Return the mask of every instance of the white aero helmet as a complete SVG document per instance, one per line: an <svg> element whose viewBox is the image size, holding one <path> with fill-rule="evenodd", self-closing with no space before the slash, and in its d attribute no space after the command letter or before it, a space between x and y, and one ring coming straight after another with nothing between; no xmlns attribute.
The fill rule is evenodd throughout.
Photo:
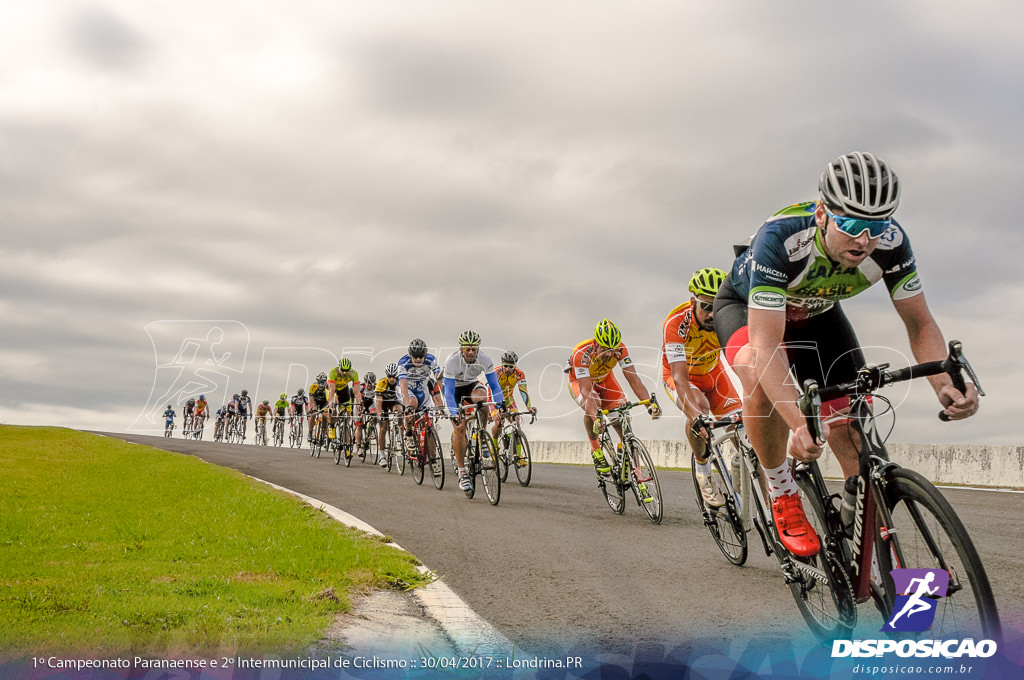
<svg viewBox="0 0 1024 680"><path fill-rule="evenodd" d="M850 217L867 220L880 220L889 218L896 210L900 197L900 186L898 178L885 162L869 153L856 151L842 156L828 164L819 181L819 191L827 209L841 212Z"/></svg>

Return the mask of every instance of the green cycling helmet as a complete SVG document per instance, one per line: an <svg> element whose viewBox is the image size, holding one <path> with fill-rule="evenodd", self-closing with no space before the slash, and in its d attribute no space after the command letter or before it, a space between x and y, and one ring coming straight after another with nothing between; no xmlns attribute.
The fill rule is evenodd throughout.
<svg viewBox="0 0 1024 680"><path fill-rule="evenodd" d="M622 336L621 332L615 324L606 318L597 324L594 335L596 342L600 345L607 348L616 348L621 342Z"/></svg>
<svg viewBox="0 0 1024 680"><path fill-rule="evenodd" d="M479 346L481 341L480 335L476 332L472 330L466 330L460 334L458 341L460 346L464 347L467 346Z"/></svg>
<svg viewBox="0 0 1024 680"><path fill-rule="evenodd" d="M351 361L347 358L341 358L339 362L338 366L341 371L347 371L351 369L352 365Z"/></svg>
<svg viewBox="0 0 1024 680"><path fill-rule="evenodd" d="M704 268L694 273L689 282L688 290L695 295L705 295L714 297L717 293L721 285L727 276L726 272L720 269L714 268Z"/></svg>

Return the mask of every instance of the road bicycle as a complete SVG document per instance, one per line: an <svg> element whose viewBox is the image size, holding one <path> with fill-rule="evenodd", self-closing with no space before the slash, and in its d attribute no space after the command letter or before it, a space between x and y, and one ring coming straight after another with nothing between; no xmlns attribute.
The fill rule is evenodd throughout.
<svg viewBox="0 0 1024 680"><path fill-rule="evenodd" d="M279 447L283 445L284 431L284 416L279 415L274 417L273 433L272 437L274 446Z"/></svg>
<svg viewBox="0 0 1024 680"><path fill-rule="evenodd" d="M164 435L166 439L172 437L172 433L175 427L173 422L167 422L165 425L165 430Z"/></svg>
<svg viewBox="0 0 1024 680"><path fill-rule="evenodd" d="M816 461L796 464L795 477L801 490L808 517L821 539L822 549L816 557L793 561L797 572L787 577L807 624L822 642L846 636L856 623L856 604L872 600L886 622L891 622L899 594L890 575L893 569L932 569L946 572L950 579L945 597L932 596L935 606L934 624L923 635L933 639L971 638L1000 640L1002 628L988 576L967 529L943 495L921 474L891 462L877 424L871 401L885 403L896 418L888 400L874 393L883 386L946 372L960 392L966 391L962 372L966 372L981 395L985 395L975 373L963 354L962 343L950 340L948 358L889 371L889 364L865 366L849 383L820 387L812 380L805 381L799 404L817 441L822 442L821 403L843 397L850 397L849 419L855 443L858 439L859 462L855 498L851 498L852 523L845 523L839 506L842 495L829 492Z"/></svg>
<svg viewBox="0 0 1024 680"><path fill-rule="evenodd" d="M268 442L265 419L259 419L258 417L256 427L256 445L266 446Z"/></svg>
<svg viewBox="0 0 1024 680"><path fill-rule="evenodd" d="M364 408L360 416L360 421L362 424L360 437L356 444L358 455L363 462L369 462L373 464L377 464L379 460L378 439L378 422L376 414L367 412Z"/></svg>
<svg viewBox="0 0 1024 680"><path fill-rule="evenodd" d="M384 443L378 442L378 464L383 460L383 466L389 473L393 468L397 469L399 476L404 475L406 460L404 438L402 409L387 413L384 417L385 425L384 436Z"/></svg>
<svg viewBox="0 0 1024 680"><path fill-rule="evenodd" d="M194 420L193 427L190 433L191 437L197 441L199 441L203 438L205 421L208 416L200 415L196 415Z"/></svg>
<svg viewBox="0 0 1024 680"><path fill-rule="evenodd" d="M241 444L244 440L242 425L244 417L240 414L234 414L230 416L227 426L226 436L225 438L228 443L236 443Z"/></svg>
<svg viewBox="0 0 1024 680"><path fill-rule="evenodd" d="M509 468L515 469L516 474L519 484L524 487L529 485L532 475L532 459L529 442L519 421L519 416L530 415L532 425L536 418L534 413L530 411L524 412L515 411L502 414L502 428L497 441L499 452L499 462L501 470L501 479L503 483L507 480Z"/></svg>
<svg viewBox="0 0 1024 680"><path fill-rule="evenodd" d="M301 447L302 445L303 424L306 416L300 414L289 416L289 447Z"/></svg>
<svg viewBox="0 0 1024 680"><path fill-rule="evenodd" d="M354 429L351 423L352 404L344 404L339 407L338 412L334 419L335 437L331 444L334 454L335 463L340 464L341 460L345 460L345 466L350 467L353 456L353 450L355 438Z"/></svg>
<svg viewBox="0 0 1024 680"><path fill-rule="evenodd" d="M743 460L752 450L743 428L741 414L737 413L718 419L708 416L699 416L693 423L693 430L706 432L706 459L712 468L711 483L724 498L725 505L717 507L707 504L702 494L698 480L696 458L691 453L691 473L694 485L696 501L705 525L728 562L741 567L748 557L747 533L751 525L751 476L744 473L746 464Z"/></svg>
<svg viewBox="0 0 1024 680"><path fill-rule="evenodd" d="M218 416L215 423L214 438L214 442L222 442L225 437L226 424L225 422L226 418Z"/></svg>
<svg viewBox="0 0 1024 680"><path fill-rule="evenodd" d="M319 458L322 451L327 444L327 429L326 414L324 409L317 409L312 412L313 416L309 440L310 456Z"/></svg>
<svg viewBox="0 0 1024 680"><path fill-rule="evenodd" d="M444 458L440 439L434 423L434 416L441 417L448 411L443 407L427 407L417 410L414 415L413 430L417 445L415 449L408 452L410 468L413 478L417 485L422 485L425 475L425 471L429 469L435 488L440 491L443 487L445 480Z"/></svg>
<svg viewBox="0 0 1024 680"><path fill-rule="evenodd" d="M477 484L476 477L480 477L486 495L491 505L496 505L500 502L501 486L501 477L494 443L487 429L488 407L495 402L462 403L458 412L467 421L466 434L467 447L464 458L471 488L463 493L471 500L475 495ZM452 465L457 469L454 451L452 449Z"/></svg>
<svg viewBox="0 0 1024 680"><path fill-rule="evenodd" d="M644 511L652 523L659 525L663 517L663 507L662 494L656 470L645 446L634 434L631 427L630 410L638 406L647 406L652 403L651 398L636 402L628 402L620 407L600 410L599 417L605 425L598 438L604 457L612 472L605 475L598 474L598 484L610 508L617 514L623 514L625 507L625 491L630 488L638 504ZM611 432L616 422L621 426L621 444L618 448L613 444Z"/></svg>
<svg viewBox="0 0 1024 680"><path fill-rule="evenodd" d="M194 416L191 414L185 414L183 418L182 425L182 437L188 439L186 438L191 438L194 425Z"/></svg>

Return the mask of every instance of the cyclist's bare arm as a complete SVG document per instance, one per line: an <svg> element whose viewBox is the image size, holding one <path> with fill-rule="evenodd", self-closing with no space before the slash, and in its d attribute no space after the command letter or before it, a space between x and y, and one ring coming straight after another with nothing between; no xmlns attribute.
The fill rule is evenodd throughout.
<svg viewBox="0 0 1024 680"><path fill-rule="evenodd" d="M634 365L623 367L623 374L630 387L636 396L638 401L643 401L651 397L652 391L647 390ZM660 417L660 408L653 413L655 418Z"/></svg>
<svg viewBox="0 0 1024 680"><path fill-rule="evenodd" d="M699 416L708 413L710 409L710 405L705 395L690 383L690 376L689 367L686 361L679 361L670 364L672 376L676 389L681 408L688 422L691 422Z"/></svg>
<svg viewBox="0 0 1024 680"><path fill-rule="evenodd" d="M753 434L752 442L765 427L765 434L770 441L783 433L774 431L767 417L774 412L778 415L793 434L790 440L789 453L798 460L809 461L819 458L823 449L808 430L806 422L796 403L798 391L789 376L790 365L785 350L780 346L783 341L786 323L785 311L761 310L752 308L748 311L749 339L748 351L743 362L746 366L745 374L756 382L752 385L745 385L746 392L754 397L753 404L757 410L747 422L748 435ZM753 443L765 467L778 467L785 460L785 442L763 441ZM828 428L823 433L828 438ZM757 417L766 419L758 422Z"/></svg>
<svg viewBox="0 0 1024 680"><path fill-rule="evenodd" d="M913 297L901 300L894 300L893 305L905 324L915 360L920 363L946 359L947 353L947 346L941 332L928 307L923 293ZM967 394L962 394L953 386L951 378L945 372L927 378L951 421L969 417L978 411L979 404L979 395L973 383L967 383Z"/></svg>

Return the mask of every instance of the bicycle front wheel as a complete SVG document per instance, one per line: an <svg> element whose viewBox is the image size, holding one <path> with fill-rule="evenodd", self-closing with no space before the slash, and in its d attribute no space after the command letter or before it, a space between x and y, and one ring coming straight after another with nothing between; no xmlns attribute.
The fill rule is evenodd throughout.
<svg viewBox="0 0 1024 680"><path fill-rule="evenodd" d="M631 438L629 442L632 472L630 482L635 498L653 524L660 524L663 517L663 499L656 469L647 449L639 439Z"/></svg>
<svg viewBox="0 0 1024 680"><path fill-rule="evenodd" d="M808 521L821 539L822 547L817 555L807 558L792 556L799 578L790 584L791 591L802 616L814 635L823 643L827 644L836 639L849 638L858 618L852 585L839 555L834 554L829 547L825 510L809 472L798 470L795 475Z"/></svg>
<svg viewBox="0 0 1024 680"><path fill-rule="evenodd" d="M731 498L724 484L718 486L726 498L726 505L717 508L706 505L697 477L697 466L695 457L691 452L691 475L693 480L696 501L704 519L704 523L723 554L729 562L739 567L745 563L748 553L746 534L736 508L735 498ZM712 476L716 482L721 480L720 455L715 455L712 459L714 467L718 474Z"/></svg>
<svg viewBox="0 0 1024 680"><path fill-rule="evenodd" d="M427 459L435 488L440 491L443 488L445 480L445 473L444 456L440 439L436 431L432 429L427 434L425 441Z"/></svg>
<svg viewBox="0 0 1024 680"><path fill-rule="evenodd" d="M345 460L345 466L350 467L352 462L354 446L354 429L350 423L347 422L341 425L337 434L339 438L340 447Z"/></svg>
<svg viewBox="0 0 1024 680"><path fill-rule="evenodd" d="M893 468L889 472L885 486L885 498L892 526L880 528L880 545L877 554L883 581L889 594L895 595L888 572L892 569L939 569L950 574L946 596L934 599L936 607L933 624L923 635L938 640L967 638L1001 640L1001 625L996 604L986 572L968 531L948 501L928 480L915 471L903 468ZM887 621L892 621L892 612L888 612Z"/></svg>
<svg viewBox="0 0 1024 680"><path fill-rule="evenodd" d="M500 499L501 489L501 478L499 468L499 462L489 434L486 430L482 429L478 431L478 442L481 477L486 495L491 505L497 505Z"/></svg>
<svg viewBox="0 0 1024 680"><path fill-rule="evenodd" d="M416 484L420 486L423 482L425 474L425 467L423 461L427 459L426 452L422 450L426 445L426 439L418 439L417 444L418 451L410 452L409 462L411 473Z"/></svg>
<svg viewBox="0 0 1024 680"><path fill-rule="evenodd" d="M532 475L532 460L529 443L524 433L517 428L514 434L512 445L512 458L518 480L521 486L525 487L529 485Z"/></svg>
<svg viewBox="0 0 1024 680"><path fill-rule="evenodd" d="M599 485L606 501L610 508L617 514L623 514L625 507L624 489L620 486L617 478L607 479L603 477L599 477ZM614 447L611 442L610 437L603 442L602 446L603 454L607 463L615 470L618 460Z"/></svg>
<svg viewBox="0 0 1024 680"><path fill-rule="evenodd" d="M395 461L399 476L404 475L406 467L407 457L404 441L404 436L396 431L396 435L393 439Z"/></svg>

